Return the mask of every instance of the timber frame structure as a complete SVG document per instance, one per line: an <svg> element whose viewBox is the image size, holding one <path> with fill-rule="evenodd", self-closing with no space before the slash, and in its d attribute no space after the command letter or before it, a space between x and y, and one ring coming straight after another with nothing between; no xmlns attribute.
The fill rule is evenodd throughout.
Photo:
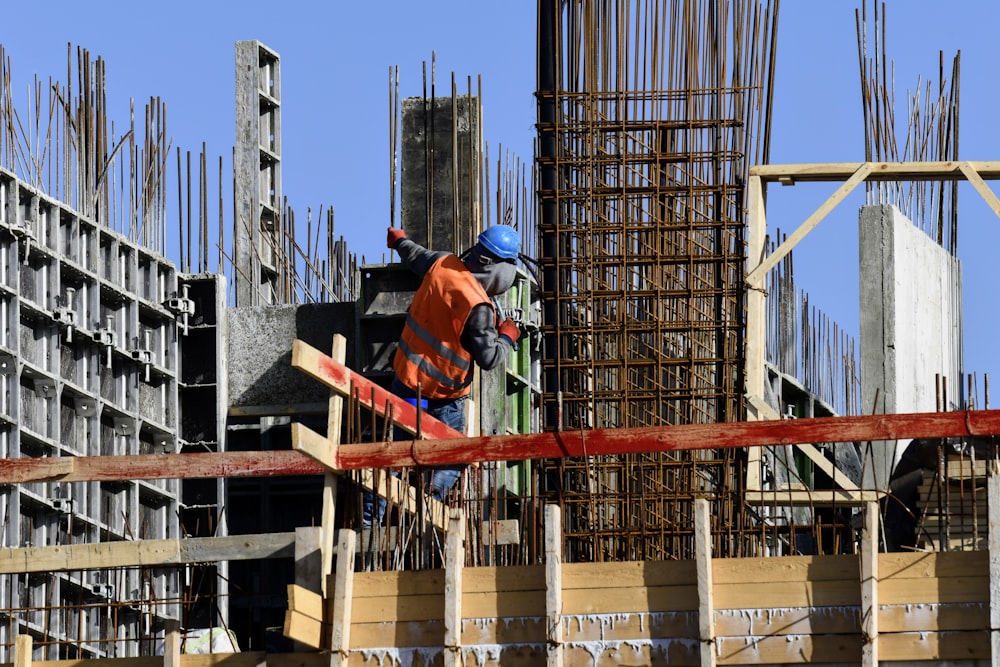
<svg viewBox="0 0 1000 667"><path fill-rule="evenodd" d="M765 400L764 384L766 380L765 355L766 326L765 277L835 208L863 183L878 181L968 181L996 215L1000 218L1000 200L985 181L1000 180L1000 161L949 161L945 162L880 162L759 165L751 168L747 190L748 264L745 280L747 318L746 353L746 396L749 407L748 420L773 420L782 418ZM884 489L861 490L809 443L800 443L795 446L826 472L834 483L833 490L783 490L779 497L774 491L762 489L760 450L751 450L747 470L747 501L754 504L782 503L799 504L827 504L834 503L858 506L884 496ZM767 233L765 198L768 182L790 187L797 182L842 182L840 186L770 254L765 254L765 240Z"/></svg>

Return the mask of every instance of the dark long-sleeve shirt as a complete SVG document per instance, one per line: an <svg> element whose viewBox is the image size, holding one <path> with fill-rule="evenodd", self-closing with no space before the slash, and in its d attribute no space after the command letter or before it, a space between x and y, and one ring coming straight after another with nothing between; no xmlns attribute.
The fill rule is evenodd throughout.
<svg viewBox="0 0 1000 667"><path fill-rule="evenodd" d="M473 308L464 325L460 342L482 369L492 370L505 362L511 347L507 339L498 335L496 323L497 316L495 308L490 304L481 304ZM395 248L402 262L421 279L439 258L450 253L430 250L407 238L396 243Z"/></svg>

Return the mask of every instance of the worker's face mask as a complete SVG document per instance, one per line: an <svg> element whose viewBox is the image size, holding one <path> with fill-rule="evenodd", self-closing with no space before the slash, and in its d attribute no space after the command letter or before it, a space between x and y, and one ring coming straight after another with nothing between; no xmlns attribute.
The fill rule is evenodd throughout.
<svg viewBox="0 0 1000 667"><path fill-rule="evenodd" d="M516 265L508 261L496 260L489 258L480 258L476 253L472 253L465 260L466 265L473 274L489 296L497 296L506 292L513 284L516 274Z"/></svg>

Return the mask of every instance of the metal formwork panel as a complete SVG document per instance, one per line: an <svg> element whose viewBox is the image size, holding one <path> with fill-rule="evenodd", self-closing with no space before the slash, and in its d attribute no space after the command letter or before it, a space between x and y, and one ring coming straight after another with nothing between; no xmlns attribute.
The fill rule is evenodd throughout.
<svg viewBox="0 0 1000 667"><path fill-rule="evenodd" d="M0 446L5 457L124 455L176 450L178 326L166 302L177 290L177 275L171 263L0 171L0 273ZM147 609L153 619L177 615L179 576L173 571L143 572L135 568L123 570L3 576L0 580L0 645L25 629L50 642L43 650L45 659L136 654L153 644L134 641L153 630L132 608L143 597L168 603ZM0 490L3 547L20 547L144 538L161 539L178 537L178 481L172 480L117 482L35 482Z"/></svg>

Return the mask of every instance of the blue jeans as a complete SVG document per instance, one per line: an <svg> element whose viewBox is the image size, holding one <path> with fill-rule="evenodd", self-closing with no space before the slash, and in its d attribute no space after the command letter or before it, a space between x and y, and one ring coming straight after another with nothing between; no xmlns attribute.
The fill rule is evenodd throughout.
<svg viewBox="0 0 1000 667"><path fill-rule="evenodd" d="M422 399L424 412L463 434L465 430L465 409L467 396L456 399ZM441 502L458 480L465 465L434 467L423 474L424 490L427 495ZM365 491L362 500L362 528L371 528L374 513L376 523L381 523L385 514L386 500L369 491ZM392 393L402 398L415 401L416 393L394 378L390 387ZM394 427L393 440L407 440L413 437L402 429ZM399 477L398 471L394 471L392 475Z"/></svg>

